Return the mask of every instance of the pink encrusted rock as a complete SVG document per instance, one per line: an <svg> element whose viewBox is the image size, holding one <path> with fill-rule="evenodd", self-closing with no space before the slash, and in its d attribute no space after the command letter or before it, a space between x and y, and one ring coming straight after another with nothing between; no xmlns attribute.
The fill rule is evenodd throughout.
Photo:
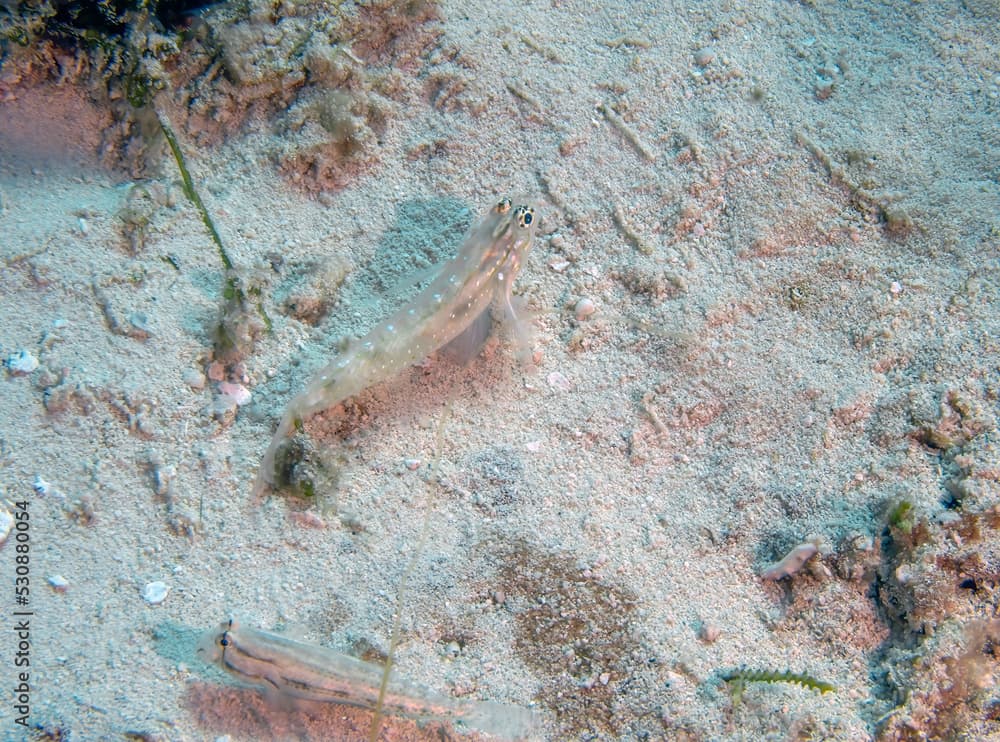
<svg viewBox="0 0 1000 742"><path fill-rule="evenodd" d="M218 384L218 389L221 394L231 398L237 406L243 406L250 402L252 394L245 386L241 384L223 381Z"/></svg>
<svg viewBox="0 0 1000 742"><path fill-rule="evenodd" d="M785 577L791 576L798 572L806 562L818 552L817 544L810 542L805 542L794 547L786 556L763 571L761 577L768 580L779 580Z"/></svg>

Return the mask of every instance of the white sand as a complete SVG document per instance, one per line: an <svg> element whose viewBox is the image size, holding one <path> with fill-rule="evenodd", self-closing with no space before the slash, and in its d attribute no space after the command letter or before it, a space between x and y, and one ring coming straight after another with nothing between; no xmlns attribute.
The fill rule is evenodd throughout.
<svg viewBox="0 0 1000 742"><path fill-rule="evenodd" d="M933 423L950 389L995 421L1000 383L1000 127L1000 10L991 2L699 4L539 2L516 8L469 0L444 4L442 50L404 78L406 103L390 122L377 164L337 195L312 199L276 172L269 123L258 120L226 142L197 146L179 129L191 172L237 265L267 274L270 251L285 261L266 306L275 325L246 363L253 401L227 426L206 413L216 384L195 392L183 382L185 372L203 371L222 282L218 257L166 158L161 183L177 201L154 212L143 251L131 257L118 215L129 193L126 176L97 164L104 114L69 84L18 88L0 106L0 351L33 353L43 368L0 382L0 495L29 504L31 519L31 722L71 740L112 739L131 731L151 739L367 739L371 714L346 708L279 710L194 660L194 641L232 612L251 625L353 652L363 643L387 649L399 579L420 535L429 491L433 496L430 533L409 581L395 671L438 691L537 709L547 739L872 739L879 719L892 710L883 642L896 641L869 581L840 576L850 534L882 540L885 502L903 497L934 517L943 508L948 460L914 438L923 411ZM355 534L333 513L315 529L281 496L255 507L248 496L258 462L284 405L345 336L361 334L400 303L387 289L420 265L390 240L404 207L455 217L458 202L477 215L505 193L542 196L544 228L517 286L533 310L538 369L519 367L506 339L465 369L439 359L363 394L345 442L340 419L318 417L308 429L346 461L336 504L364 527ZM315 329L281 313L279 303L297 279L341 264L352 269L328 318ZM826 695L785 684L749 684L735 713L720 675L742 665L807 673L838 686ZM823 537L829 569L773 584L758 573L812 533ZM431 461L445 401L444 487L429 487L404 461ZM0 590L6 626L13 626L14 542L0 549ZM3 738L18 738L9 701L16 668L3 639ZM391 719L380 739L440 739L437 728ZM438 72L462 83L452 106L434 107L427 76ZM418 225L447 237L421 260L442 258L456 247L457 230L427 217ZM155 579L171 587L161 606L145 605L140 591ZM570 311L580 297L591 297L599 311L580 323ZM95 512L89 526L67 516L82 498ZM155 472L174 474L168 495L156 493ZM192 538L174 532L186 516L201 524ZM981 722L974 736L997 735L996 722ZM704 624L719 629L714 643L698 639ZM52 574L69 581L61 593L46 584Z"/></svg>

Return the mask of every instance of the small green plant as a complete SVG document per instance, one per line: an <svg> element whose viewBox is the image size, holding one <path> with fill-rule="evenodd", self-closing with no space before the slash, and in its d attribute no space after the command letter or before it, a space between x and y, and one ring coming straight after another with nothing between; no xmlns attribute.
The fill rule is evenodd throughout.
<svg viewBox="0 0 1000 742"><path fill-rule="evenodd" d="M901 500L891 508L888 514L887 521L889 526L905 533L909 533L912 529L915 523L913 509L913 504L907 500Z"/></svg>
<svg viewBox="0 0 1000 742"><path fill-rule="evenodd" d="M163 115L158 115L160 125L181 175L184 193L195 207L218 250L223 266L227 271L233 269L233 264L224 247L220 236L200 196L195 188L177 139L172 129Z"/></svg>
<svg viewBox="0 0 1000 742"><path fill-rule="evenodd" d="M788 670L783 671L767 670L754 670L743 668L721 675L729 688L734 709L740 704L745 687L748 682L783 683L796 684L806 688L824 693L835 691L835 686L806 674L794 673Z"/></svg>

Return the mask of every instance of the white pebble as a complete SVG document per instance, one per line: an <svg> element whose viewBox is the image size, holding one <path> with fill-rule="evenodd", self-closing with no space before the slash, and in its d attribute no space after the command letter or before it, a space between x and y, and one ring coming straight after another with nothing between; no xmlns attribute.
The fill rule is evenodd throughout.
<svg viewBox="0 0 1000 742"><path fill-rule="evenodd" d="M47 581L54 591L61 593L66 591L69 586L69 581L64 576L57 574L47 577Z"/></svg>
<svg viewBox="0 0 1000 742"><path fill-rule="evenodd" d="M590 298L581 298L576 304L574 309L576 320L581 321L592 315L596 312L596 305Z"/></svg>
<svg viewBox="0 0 1000 742"><path fill-rule="evenodd" d="M161 581L154 581L146 585L143 589L141 595L144 601L151 605L158 605L164 601L170 591L170 587Z"/></svg>
<svg viewBox="0 0 1000 742"><path fill-rule="evenodd" d="M22 349L13 353L6 359L5 364L13 375L18 376L30 374L38 368L39 364L38 359L26 350Z"/></svg>
<svg viewBox="0 0 1000 742"><path fill-rule="evenodd" d="M9 535L14 523L14 517L6 508L0 505L0 546L5 542Z"/></svg>
<svg viewBox="0 0 1000 742"><path fill-rule="evenodd" d="M404 460L404 464L407 469L411 471L414 471L420 468L421 464L421 460L417 458L408 458Z"/></svg>

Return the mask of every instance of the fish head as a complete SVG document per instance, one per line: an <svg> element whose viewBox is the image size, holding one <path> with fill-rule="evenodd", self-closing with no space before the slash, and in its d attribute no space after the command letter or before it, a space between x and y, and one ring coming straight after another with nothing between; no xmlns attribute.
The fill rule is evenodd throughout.
<svg viewBox="0 0 1000 742"><path fill-rule="evenodd" d="M496 275L503 294L509 296L514 280L521 269L526 256L533 245L535 235L541 222L541 209L534 199L521 197L503 199L493 208L499 216L494 232L494 249L501 257Z"/></svg>
<svg viewBox="0 0 1000 742"><path fill-rule="evenodd" d="M225 649L230 643L229 634L237 628L237 622L235 618L230 618L204 634L197 645L196 652L197 657L206 663L218 665L222 663L223 656Z"/></svg>

